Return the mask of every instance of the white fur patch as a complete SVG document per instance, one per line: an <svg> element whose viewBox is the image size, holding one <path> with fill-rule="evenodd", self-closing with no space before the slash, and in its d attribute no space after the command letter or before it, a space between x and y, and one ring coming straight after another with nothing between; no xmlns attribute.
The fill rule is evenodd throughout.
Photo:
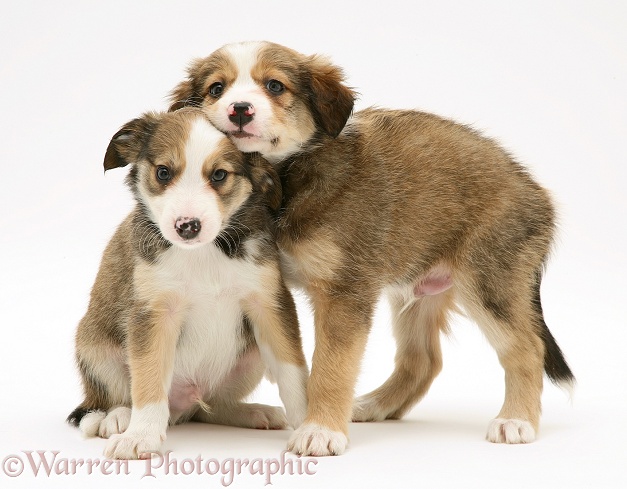
<svg viewBox="0 0 627 489"><path fill-rule="evenodd" d="M288 421L292 428L297 429L303 422L305 418L307 410L307 397L306 388L309 375L308 367L304 366L300 367L299 366L285 363L280 363L279 369L276 375L277 384L279 389L279 393L285 407Z"/></svg>
<svg viewBox="0 0 627 489"><path fill-rule="evenodd" d="M234 85L237 84L244 84L254 82L250 74L252 69L258 61L259 50L260 50L264 43L256 41L252 41L250 42L242 42L229 44L223 47L234 64L237 71L237 79Z"/></svg>
<svg viewBox="0 0 627 489"><path fill-rule="evenodd" d="M229 120L229 107L235 103L247 102L253 106L255 114L254 118L243 126L243 130L251 136L233 140L239 149L245 152L259 151L264 148L271 148L269 141L276 136L268 133L268 129L272 127L272 122L274 118L273 108L265 88L252 78L251 73L258 61L259 51L263 44L259 42L232 43L224 47L237 73L237 77L220 98L211 108L210 117L213 123L222 130L230 132L239 130L239 126Z"/></svg>
<svg viewBox="0 0 627 489"><path fill-rule="evenodd" d="M263 271L259 266L244 260L230 258L212 244L203 247L186 250L173 246L161 254L157 263L141 266L141 280L137 280L139 299L150 302L155 296L161 296L165 293L172 296L172 307L183 312L184 324L178 339L171 380L164 378L166 391L172 396L189 391L189 387L193 387L197 398L203 399L220 389L221 385L233 370L244 345L241 329L243 314L240 302L252 293L263 291ZM186 400L171 398L173 405L179 405ZM184 414L177 411L176 416Z"/></svg>
<svg viewBox="0 0 627 489"><path fill-rule="evenodd" d="M201 174L204 162L212 152L213 153L225 136L205 119L200 117L195 119L190 130L185 148L185 158L188 169L192 170L187 178L191 186L196 186L197 178Z"/></svg>
<svg viewBox="0 0 627 489"><path fill-rule="evenodd" d="M234 366L238 355L243 345L239 332L242 320L241 299L251 291L260 288L259 268L247 261L230 259L212 244L197 250L181 250L172 248L165 253L157 266L153 267L156 274L156 283L175 288L186 301L186 315L185 324L178 342L174 368L173 382L193 382L203 392L215 390Z"/></svg>
<svg viewBox="0 0 627 489"><path fill-rule="evenodd" d="M307 423L300 426L292 435L288 444L288 449L298 454L305 456L318 456L341 455L345 450L348 443L348 439L344 433L330 430L322 426L311 423Z"/></svg>
<svg viewBox="0 0 627 489"><path fill-rule="evenodd" d="M496 418L490 423L486 437L487 440L494 443L503 443L514 444L529 443L535 441L535 430L529 422L517 419L510 419Z"/></svg>

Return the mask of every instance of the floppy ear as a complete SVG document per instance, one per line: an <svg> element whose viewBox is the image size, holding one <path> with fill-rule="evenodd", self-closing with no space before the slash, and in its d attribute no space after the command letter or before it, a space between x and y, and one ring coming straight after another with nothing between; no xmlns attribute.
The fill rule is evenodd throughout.
<svg viewBox="0 0 627 489"><path fill-rule="evenodd" d="M170 93L168 97L171 104L167 112L172 112L180 109L184 107L200 107L203 99L202 95L196 87L201 78L201 68L205 59L194 59L189 65L187 69L188 78L178 84Z"/></svg>
<svg viewBox="0 0 627 489"><path fill-rule="evenodd" d="M271 164L258 153L245 153L244 156L247 162L251 167L251 171L254 189L262 192L265 196L271 210L276 212L281 208L282 200L282 188L279 175Z"/></svg>
<svg viewBox="0 0 627 489"><path fill-rule="evenodd" d="M334 65L327 59L317 55L306 57L305 67L310 76L309 86L310 90L310 100L315 120L325 133L333 137L337 137L345 125L352 112L357 93L343 85L344 77L343 71L339 67Z"/></svg>
<svg viewBox="0 0 627 489"><path fill-rule="evenodd" d="M178 84L169 94L169 99L171 104L167 112L172 112L193 104L189 102L195 99L194 95L192 79L188 79Z"/></svg>
<svg viewBox="0 0 627 489"><path fill-rule="evenodd" d="M105 155L103 164L105 171L115 168L123 167L136 162L140 159L143 149L152 132L157 121L157 117L152 114L146 114L141 117L134 119L123 126L112 138L107 148Z"/></svg>

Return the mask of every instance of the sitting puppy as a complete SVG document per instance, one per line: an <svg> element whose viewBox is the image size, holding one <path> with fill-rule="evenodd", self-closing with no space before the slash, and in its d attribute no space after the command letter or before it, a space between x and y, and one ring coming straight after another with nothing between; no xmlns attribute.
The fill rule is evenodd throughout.
<svg viewBox="0 0 627 489"><path fill-rule="evenodd" d="M282 46L265 42L230 44L190 65L188 78L173 89L171 111L188 105L201 107L215 125L243 151L258 151L277 167L283 186L283 202L278 218L278 242L287 279L307 292L314 309L316 343L308 389L308 411L306 421L293 435L289 446L302 454L325 455L342 453L347 445L348 420L365 421L402 417L423 397L442 367L440 333L447 331L449 314L460 306L479 326L495 350L505 371L505 401L499 414L489 425L487 437L491 442L524 443L533 441L539 424L544 371L551 380L568 388L575 379L544 320L540 299L541 277L554 237L555 215L550 196L523 167L494 142L464 126L431 114L414 111L368 109L351 116L355 94L343 84L343 72L320 56L306 56ZM375 307L382 292L390 298L397 349L394 373L381 387L353 402L353 390Z"/></svg>
<svg viewBox="0 0 627 489"><path fill-rule="evenodd" d="M200 110L188 109L172 113L149 113L126 124L111 140L104 159L104 170L131 165L127 181L138 203L132 213L123 221L107 247L92 291L88 311L79 324L76 336L76 358L84 386L85 399L67 419L88 435L109 438L105 451L106 457L126 459L143 458L160 449L166 435L166 426L189 420L261 429L283 429L287 423L281 408L241 402L259 383L266 367L277 382L289 424L299 427L306 413L306 385L308 371L302 350L294 302L281 277L271 215L278 208L281 198L280 182L273 168L258 155L243 155L228 138L215 129Z"/></svg>

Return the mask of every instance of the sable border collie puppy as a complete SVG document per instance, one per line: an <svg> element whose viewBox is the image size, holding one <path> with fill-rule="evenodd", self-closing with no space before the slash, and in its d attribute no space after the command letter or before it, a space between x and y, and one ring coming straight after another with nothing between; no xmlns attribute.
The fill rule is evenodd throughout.
<svg viewBox="0 0 627 489"><path fill-rule="evenodd" d="M190 65L187 78L172 91L170 111L189 105L201 107L212 122L244 152L258 151L275 165L283 184L283 202L278 218L278 242L288 283L304 288L314 308L316 343L308 389L309 404L306 420L292 435L289 446L298 453L316 455L340 454L345 450L349 420L366 421L400 418L424 396L442 366L440 333L447 331L449 314L459 306L477 323L495 350L505 371L505 399L501 411L488 427L487 438L490 442L523 443L534 441L539 422L544 371L553 382L569 387L575 380L544 320L540 300L540 281L554 235L555 213L549 194L533 180L527 171L494 142L463 125L426 113L404 110L366 109L351 116L356 93L344 85L343 72L324 58L304 55L267 41L227 45ZM394 372L381 387L353 401L353 392L375 306L381 293L386 293L391 305L397 349Z"/></svg>
<svg viewBox="0 0 627 489"><path fill-rule="evenodd" d="M76 358L83 382L85 399L67 419L88 435L109 438L105 451L106 457L123 459L144 458L159 450L165 438L167 425L190 420L260 429L279 429L302 424L306 411L306 383L308 371L301 345L295 306L281 276L271 212L281 204L280 183L272 166L258 155L244 155L195 108L171 113L149 113L124 125L112 138L103 161L105 170L132 165L126 180L138 203L133 211L122 223L105 250L86 314L80 322L76 335ZM281 408L241 402L259 383L266 367L277 382L287 413L287 421Z"/></svg>

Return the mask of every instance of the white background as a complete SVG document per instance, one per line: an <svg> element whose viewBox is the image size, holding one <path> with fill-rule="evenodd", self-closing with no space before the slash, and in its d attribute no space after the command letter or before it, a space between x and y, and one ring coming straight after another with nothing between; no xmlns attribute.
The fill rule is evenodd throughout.
<svg viewBox="0 0 627 489"><path fill-rule="evenodd" d="M359 107L421 108L468 123L500 141L552 191L560 210L560 236L542 288L546 319L579 380L573 403L549 383L543 396L544 413L538 441L526 446L493 445L483 440L487 424L501 407L504 377L495 355L474 325L456 318L452 337L443 340L445 368L424 400L403 421L351 426L351 445L343 457L319 459L314 475L274 476L273 487L498 487L519 488L626 487L627 373L625 302L627 263L625 256L627 88L627 3L601 0L464 1L222 1L110 1L105 2L27 1L4 3L0 17L0 361L0 459L29 450L59 450L66 459L102 457L103 440L84 440L63 420L81 399L79 380L73 364L73 333L85 309L103 247L132 204L120 170L103 176L102 159L110 138L122 124L144 111L166 108L165 96L183 76L190 58L206 55L229 41L267 39L305 52L327 54L348 73L348 84L360 91ZM278 458L290 432L266 432L193 424L171 429L165 446L178 458ZM90 475L34 477L28 465L21 476L9 479L0 469L0 487L124 487L170 487L174 482L219 488L219 478L204 475L144 477L144 463L136 462L127 476ZM382 305L374 326L358 387L360 394L379 385L391 371L394 351L387 309ZM300 297L299 304L308 357L313 348L310 313ZM263 476L240 475L231 487L264 487ZM275 385L263 384L254 399L278 403Z"/></svg>

